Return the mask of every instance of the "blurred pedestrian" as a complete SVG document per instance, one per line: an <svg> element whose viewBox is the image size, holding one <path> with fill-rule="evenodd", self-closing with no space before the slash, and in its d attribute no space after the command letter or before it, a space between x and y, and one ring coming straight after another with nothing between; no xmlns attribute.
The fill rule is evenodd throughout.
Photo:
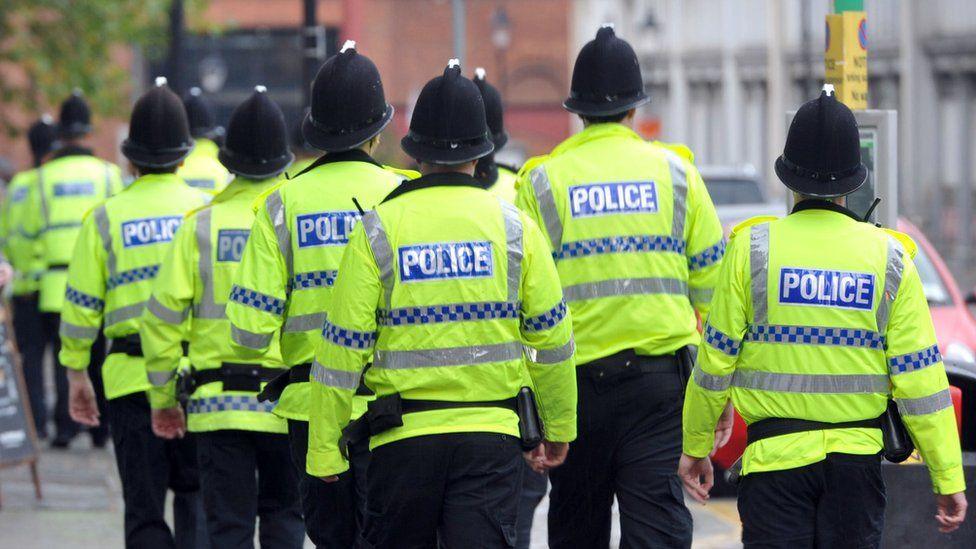
<svg viewBox="0 0 976 549"><path fill-rule="evenodd" d="M187 184L210 194L215 195L224 189L232 177L226 168L218 161L218 141L224 136L224 129L217 124L210 105L203 96L200 88L194 87L182 98L189 122L191 135L194 139L194 148L177 171L177 175L183 179Z"/></svg>

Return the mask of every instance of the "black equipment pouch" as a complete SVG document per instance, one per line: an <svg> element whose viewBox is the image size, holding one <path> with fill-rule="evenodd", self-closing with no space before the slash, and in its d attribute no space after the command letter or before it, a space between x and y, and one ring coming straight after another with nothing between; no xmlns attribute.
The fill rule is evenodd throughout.
<svg viewBox="0 0 976 549"><path fill-rule="evenodd" d="M516 405L519 422L520 441L523 451L530 451L536 448L543 440L543 434L542 425L533 391L528 387L522 387L516 397Z"/></svg>
<svg viewBox="0 0 976 549"><path fill-rule="evenodd" d="M403 402L400 394L392 394L381 397L369 402L367 406L367 411L364 415L368 421L370 435L376 435L385 432L403 425Z"/></svg>
<svg viewBox="0 0 976 549"><path fill-rule="evenodd" d="M880 418L883 441L883 457L888 461L894 463L900 463L908 459L915 450L915 445L900 415L895 401L889 399L886 411Z"/></svg>
<svg viewBox="0 0 976 549"><path fill-rule="evenodd" d="M193 381L193 377L190 371L182 369L177 372L175 380L176 386L176 393L177 399L181 406L185 409L190 397L195 390L195 387Z"/></svg>
<svg viewBox="0 0 976 549"><path fill-rule="evenodd" d="M120 338L113 338L109 339L109 354L125 354L134 357L144 357L141 345L141 339L139 334L131 334Z"/></svg>
<svg viewBox="0 0 976 549"><path fill-rule="evenodd" d="M686 390L688 382L691 378L697 355L697 347L692 345L688 345L681 348L676 351L676 356L678 364L678 372L681 379L682 387L682 392Z"/></svg>

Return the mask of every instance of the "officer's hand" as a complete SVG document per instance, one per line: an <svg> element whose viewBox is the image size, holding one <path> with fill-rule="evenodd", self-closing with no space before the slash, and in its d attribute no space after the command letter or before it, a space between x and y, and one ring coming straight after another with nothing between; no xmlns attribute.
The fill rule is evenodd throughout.
<svg viewBox="0 0 976 549"><path fill-rule="evenodd" d="M968 504L964 492L960 492L950 495L936 495L937 501L938 512L935 518L939 525L939 532L946 533L952 532L958 529L964 521Z"/></svg>
<svg viewBox="0 0 976 549"><path fill-rule="evenodd" d="M562 442L555 442L544 440L541 444L531 451L523 454L530 467L536 472L542 474L564 463L569 451L569 444Z"/></svg>
<svg viewBox="0 0 976 549"><path fill-rule="evenodd" d="M14 272L10 264L6 262L0 262L0 287L7 285L9 281L13 278Z"/></svg>
<svg viewBox="0 0 976 549"><path fill-rule="evenodd" d="M69 382L69 416L76 422L85 426L94 427L98 426L100 414L98 408L94 389L86 371L68 369L67 374Z"/></svg>
<svg viewBox="0 0 976 549"><path fill-rule="evenodd" d="M183 437L186 431L185 418L181 407L177 406L169 408L157 409L152 410L152 430L157 437L170 440Z"/></svg>
<svg viewBox="0 0 976 549"><path fill-rule="evenodd" d="M716 451L726 445L730 439L733 431L734 421L734 409L731 401L729 401L726 406L717 423L715 430L715 439L714 450Z"/></svg>
<svg viewBox="0 0 976 549"><path fill-rule="evenodd" d="M686 489L691 497L697 501L704 504L709 498L709 493L714 481L713 467L710 459L693 457L686 454L682 454L680 459L678 473Z"/></svg>
<svg viewBox="0 0 976 549"><path fill-rule="evenodd" d="M334 483L338 481L339 479L338 475L331 475L333 476L317 477L321 480L326 483Z"/></svg>

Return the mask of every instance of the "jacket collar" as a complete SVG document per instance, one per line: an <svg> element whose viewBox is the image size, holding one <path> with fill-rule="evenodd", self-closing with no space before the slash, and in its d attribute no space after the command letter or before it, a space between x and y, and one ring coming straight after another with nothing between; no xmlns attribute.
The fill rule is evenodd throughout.
<svg viewBox="0 0 976 549"><path fill-rule="evenodd" d="M81 155L86 156L93 156L93 150L89 148L76 145L66 145L57 150L51 155L51 159L61 158L61 157Z"/></svg>
<svg viewBox="0 0 976 549"><path fill-rule="evenodd" d="M831 201L816 199L805 199L794 205L791 214L809 210L825 210L841 214L859 222L864 220L852 211Z"/></svg>
<svg viewBox="0 0 976 549"><path fill-rule="evenodd" d="M211 203L216 204L226 202L240 196L251 196L256 197L278 183L283 181L282 177L278 176L262 179L252 179L236 176L223 190L214 197Z"/></svg>
<svg viewBox="0 0 976 549"><path fill-rule="evenodd" d="M600 123L587 126L583 130L567 139L555 147L549 156L556 156L578 147L584 144L595 140L613 137L643 140L634 130L620 123Z"/></svg>
<svg viewBox="0 0 976 549"><path fill-rule="evenodd" d="M382 202L386 202L404 194L412 191L435 187L471 187L481 189L486 189L485 184L472 176L466 174L455 172L449 173L438 173L426 175L416 179L406 181L394 189Z"/></svg>
<svg viewBox="0 0 976 549"><path fill-rule="evenodd" d="M320 157L314 162L297 174L288 177L288 179L293 179L320 166L331 163L340 162L347 162L356 161L369 163L381 168L383 166L361 149L353 149L347 151L327 153Z"/></svg>

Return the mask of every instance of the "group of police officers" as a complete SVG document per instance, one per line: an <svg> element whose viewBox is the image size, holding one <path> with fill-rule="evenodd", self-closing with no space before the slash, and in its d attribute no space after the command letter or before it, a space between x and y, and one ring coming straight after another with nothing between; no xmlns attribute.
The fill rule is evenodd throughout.
<svg viewBox="0 0 976 549"><path fill-rule="evenodd" d="M951 532L963 522L966 507L960 448L947 382L908 237L861 222L843 203L865 180L853 114L827 93L799 109L775 170L797 197L797 207L784 219L756 218L735 227L728 241L688 148L644 140L632 129L636 108L648 101L634 49L605 25L578 55L565 108L581 118L584 129L516 172L493 160L506 141L500 96L480 69L468 80L455 59L422 89L401 146L421 173L381 165L372 156L392 116L376 66L350 41L318 71L296 151L315 149L321 155L295 163L282 112L262 85L234 111L224 136L195 88L182 103L162 79L136 102L122 151L139 177L124 186L119 168L93 156L81 140L91 129L89 110L77 92L63 104L57 127L42 119L28 132L36 166L10 182L0 224L7 256L14 266L13 316L39 431L45 433L41 360L47 346L56 351L59 377L53 446L65 447L82 424L98 446L110 428L123 490L127 547L251 547L258 522L261 547L301 547L306 533L318 547L528 547L534 508L551 483L548 533L553 548L609 547L613 499L619 504L622 547L689 547L693 523L682 492L704 502L714 479L709 454L730 438L733 406L750 425L738 503L749 547L875 547L880 544L885 502L878 419L893 397L933 479L940 529ZM174 491L174 530L163 519L167 490Z"/></svg>

